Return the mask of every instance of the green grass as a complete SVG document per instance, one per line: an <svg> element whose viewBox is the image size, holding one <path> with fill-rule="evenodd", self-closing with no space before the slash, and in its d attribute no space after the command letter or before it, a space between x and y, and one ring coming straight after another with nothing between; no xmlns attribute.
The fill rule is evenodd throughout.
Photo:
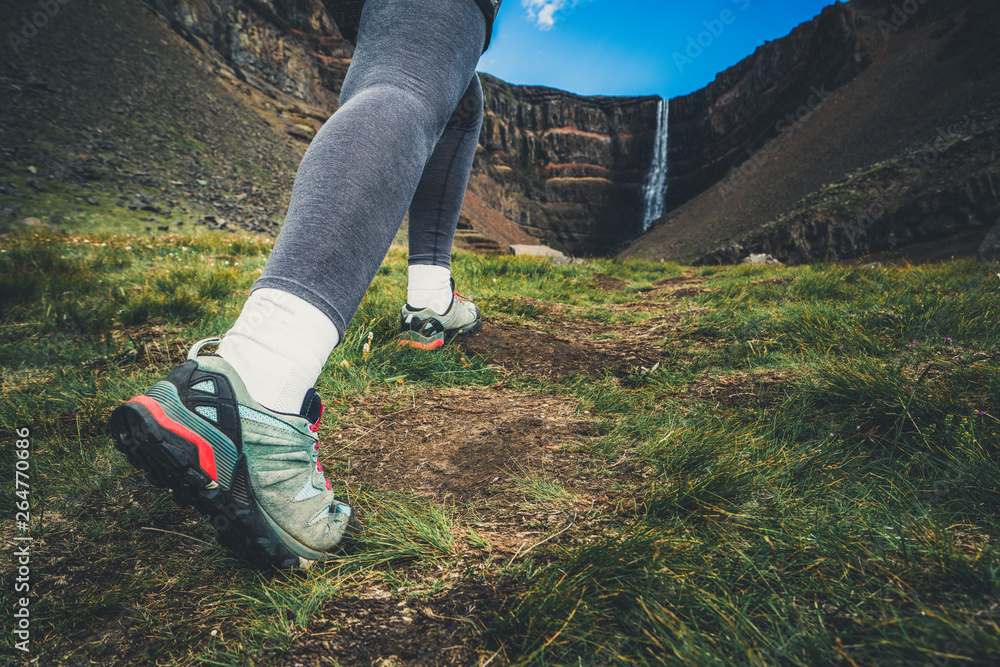
<svg viewBox="0 0 1000 667"><path fill-rule="evenodd" d="M419 395L432 390L517 391L519 396L570 400L575 418L590 424L578 468L552 472L529 457L513 468L513 506L429 500L408 489L351 488L352 501L364 509L368 532L337 559L306 572L258 572L231 559L214 543L209 525L145 482L112 446L105 429L110 410L165 375L193 341L227 331L272 247L272 240L236 234L127 235L110 228L102 234L23 232L0 238L0 421L5 433L31 429L32 655L42 664L276 664L329 600L380 596L425 599L464 581L509 582L514 595L496 614L483 616L483 661L524 665L616 664L785 665L994 664L999 653L1000 536L1000 279L997 267L964 262L918 267L717 267L685 271L705 278L696 313L683 313L652 342L661 364L651 372L572 374L543 380L453 347L428 355L395 345L397 309L405 294L405 253L392 251L317 385L328 405L323 434L350 425L354 409L373 396L389 396L379 414L420 418ZM542 261L455 253L455 278L493 320L553 332L579 321L594 327L593 340L629 340L631 326L681 307L629 308L683 266L600 260L585 266L557 266ZM535 529L516 552L498 558L485 522ZM596 271L628 282L626 290L606 293L593 286ZM605 503L580 510L585 482L603 489ZM347 455L328 453L327 469L334 482L347 471ZM558 523L515 523L518 513L533 517L560 510ZM13 605L13 569L4 568L3 602ZM10 483L0 491L6 508L18 500ZM14 449L3 448L4 469L13 475Z"/></svg>

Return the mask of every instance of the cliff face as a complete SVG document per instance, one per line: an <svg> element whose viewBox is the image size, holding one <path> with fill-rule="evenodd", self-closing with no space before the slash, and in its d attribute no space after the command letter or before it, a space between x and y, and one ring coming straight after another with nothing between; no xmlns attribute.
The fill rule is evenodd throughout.
<svg viewBox="0 0 1000 667"><path fill-rule="evenodd" d="M239 79L252 74L282 91L309 104L335 110L342 83L353 52L353 46L343 38L327 15L320 0L143 0L168 20L172 28L201 50L201 46L194 36L210 46L231 66Z"/></svg>
<svg viewBox="0 0 1000 667"><path fill-rule="evenodd" d="M851 5L838 4L826 8L814 19L797 27L787 36L761 46L749 57L718 75L713 83L695 93L670 100L670 129L668 210L684 203L722 179L731 168L747 160L769 140L790 129L807 113L819 107L833 91L852 79L870 63L870 57L857 32L857 17Z"/></svg>
<svg viewBox="0 0 1000 667"><path fill-rule="evenodd" d="M482 75L486 100L486 115L470 189L538 239L554 240L574 254L602 253L641 232L642 190L651 161L656 131L658 98L582 97L554 89L510 85L494 77Z"/></svg>
<svg viewBox="0 0 1000 667"><path fill-rule="evenodd" d="M981 258L995 261L997 251L985 239L993 226L995 238L1000 231L1000 172L996 158L1000 145L1000 119L994 118L979 126L957 125L944 131L933 144L849 177L807 197L796 210L739 242L700 257L696 264L732 264L751 254L768 254L785 263L793 264L895 253L900 249L913 248L908 257L945 259L956 254L971 256L981 247Z"/></svg>

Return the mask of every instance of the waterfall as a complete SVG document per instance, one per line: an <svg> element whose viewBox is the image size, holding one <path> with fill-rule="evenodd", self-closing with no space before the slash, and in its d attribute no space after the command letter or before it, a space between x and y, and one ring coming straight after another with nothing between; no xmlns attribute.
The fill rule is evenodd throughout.
<svg viewBox="0 0 1000 667"><path fill-rule="evenodd" d="M654 220L664 215L666 202L668 166L668 136L669 100L661 100L658 105L657 115L658 119L657 132L654 145L654 153L651 168L648 174L647 182L643 189L644 201L643 224L643 232L647 231Z"/></svg>

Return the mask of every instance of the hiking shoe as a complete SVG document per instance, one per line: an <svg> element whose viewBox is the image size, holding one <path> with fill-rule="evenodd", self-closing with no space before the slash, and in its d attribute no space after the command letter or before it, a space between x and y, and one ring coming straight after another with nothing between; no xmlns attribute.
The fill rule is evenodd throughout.
<svg viewBox="0 0 1000 667"><path fill-rule="evenodd" d="M443 347L446 341L457 335L475 333L482 328L482 315L478 307L471 301L454 291L454 278L451 282L453 294L452 301L446 313L442 315L430 308L416 309L407 304L402 307L400 317L400 325L399 344L415 347L424 350L434 350Z"/></svg>
<svg viewBox="0 0 1000 667"><path fill-rule="evenodd" d="M197 355L202 347L222 342L218 337L195 343L186 361L148 391L113 410L109 427L116 447L137 467L146 471L153 485L171 488L179 505L191 505L211 518L219 543L254 565L282 567L309 566L314 562L332 557L329 551L339 543L347 532L357 529L350 505L337 501L318 461L318 424L324 407L314 389L307 392L300 415L276 413L253 401L235 370L220 355Z"/></svg>

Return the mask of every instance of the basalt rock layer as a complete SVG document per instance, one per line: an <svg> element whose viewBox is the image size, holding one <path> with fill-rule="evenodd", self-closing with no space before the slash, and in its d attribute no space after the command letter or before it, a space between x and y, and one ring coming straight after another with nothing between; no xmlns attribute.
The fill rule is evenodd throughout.
<svg viewBox="0 0 1000 667"><path fill-rule="evenodd" d="M738 242L719 249L698 259L697 264L734 264L751 254L768 254L785 263L793 264L879 255L893 257L900 248L913 250L903 255L912 259L940 260L956 255L973 256L979 251L980 260L997 261L996 241L984 240L993 226L993 239L1000 239L1000 170L995 160L1000 149L999 118L982 127L954 126L942 132L934 143L851 176L807 197L796 210Z"/></svg>
<svg viewBox="0 0 1000 667"><path fill-rule="evenodd" d="M145 2L168 20L171 27L203 52L205 43L221 56L235 71L238 79L250 73L308 104L336 110L341 86L353 53L353 46L343 38L323 7L321 0L145 0Z"/></svg>
<svg viewBox="0 0 1000 667"><path fill-rule="evenodd" d="M553 240L574 254L600 254L641 232L642 190L651 161L656 131L657 97L630 98L584 97L549 88L511 85L488 75L481 75L486 99L486 116L470 189L538 239Z"/></svg>

